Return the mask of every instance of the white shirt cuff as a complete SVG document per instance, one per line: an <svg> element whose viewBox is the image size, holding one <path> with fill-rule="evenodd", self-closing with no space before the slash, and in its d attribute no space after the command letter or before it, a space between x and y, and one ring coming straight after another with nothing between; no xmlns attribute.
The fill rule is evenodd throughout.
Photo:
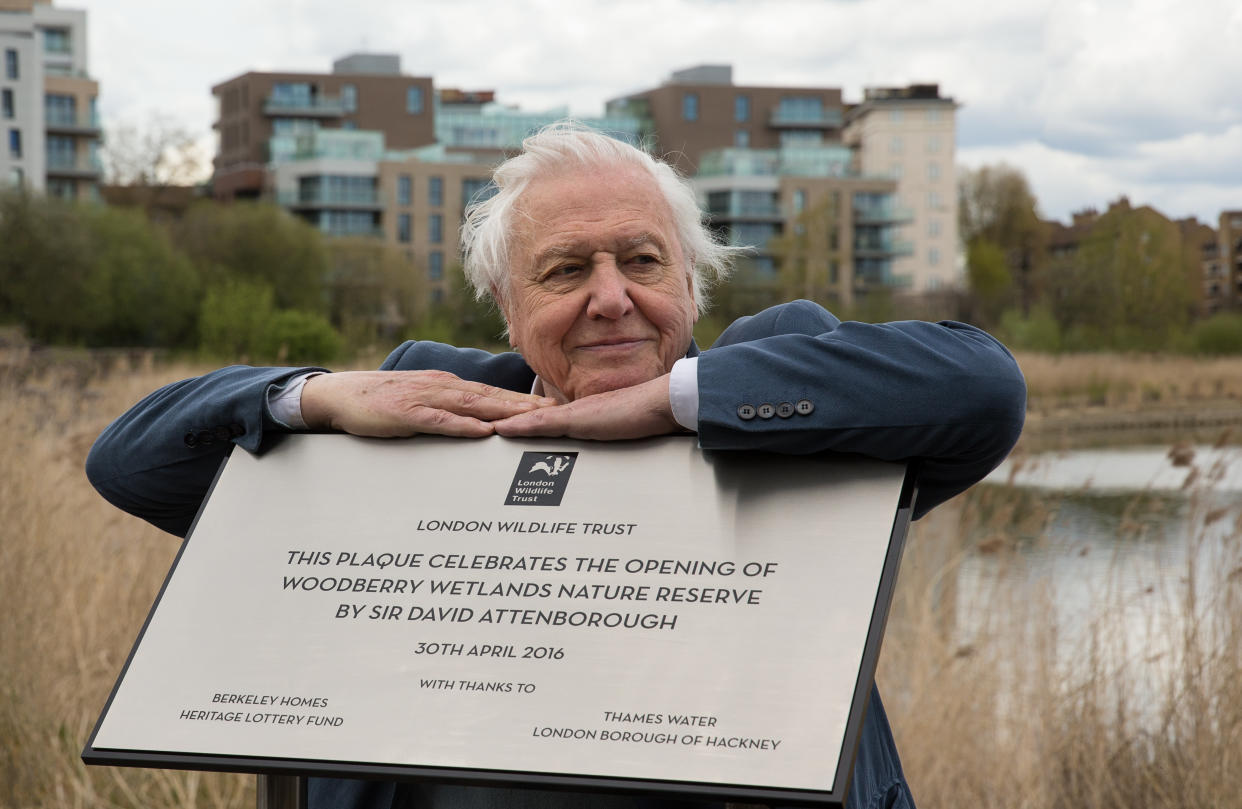
<svg viewBox="0 0 1242 809"><path fill-rule="evenodd" d="M689 357L678 360L670 371L669 390L670 405L674 419L687 430L697 432L699 401L699 391L697 383L697 357Z"/></svg>
<svg viewBox="0 0 1242 809"><path fill-rule="evenodd" d="M310 378L318 375L324 372L310 372L293 378L281 388L274 386L268 387L268 410L273 419L286 428L293 430L304 430L308 429L301 412L301 395L305 382Z"/></svg>

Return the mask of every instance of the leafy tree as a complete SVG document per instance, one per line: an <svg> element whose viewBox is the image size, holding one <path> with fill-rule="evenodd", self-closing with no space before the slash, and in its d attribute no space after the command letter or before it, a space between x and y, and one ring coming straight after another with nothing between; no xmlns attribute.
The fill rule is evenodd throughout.
<svg viewBox="0 0 1242 809"><path fill-rule="evenodd" d="M190 257L208 284L216 284L228 277L264 282L272 288L276 309L293 309L324 314L329 311L326 287L328 276L328 259L321 235L314 227L274 205L248 202L236 202L226 206L203 201L192 207L181 220L170 226L176 244Z"/></svg>
<svg viewBox="0 0 1242 809"><path fill-rule="evenodd" d="M265 327L275 314L273 289L266 282L226 277L207 289L202 304L199 320L200 347L204 353L228 361L247 361L258 356L262 352Z"/></svg>
<svg viewBox="0 0 1242 809"><path fill-rule="evenodd" d="M1001 298L1012 295L1025 313L1040 295L1039 270L1044 260L1047 241L1047 227L1038 215L1036 199L1024 175L1018 169L1003 165L959 170L959 232L968 252L968 277L982 281L987 292L971 286L973 291L987 297L987 307L994 309ZM995 253L990 250L972 252L974 245L986 243L1001 251L1010 279L1010 288L998 288L1002 277L995 264ZM971 265L971 255L985 263L976 267Z"/></svg>
<svg viewBox="0 0 1242 809"><path fill-rule="evenodd" d="M1185 327L1190 300L1180 234L1177 225L1150 208L1132 209L1128 203L1119 203L1094 222L1074 255L1050 263L1047 276L1055 304L1054 311L1070 348L1093 348L1100 347L1154 349L1163 348Z"/></svg>
<svg viewBox="0 0 1242 809"><path fill-rule="evenodd" d="M326 245L330 270L327 283L330 320L356 345L366 345L377 341L390 342L406 327L419 319L428 309L428 292L424 278L396 248L368 239L341 239L330 240Z"/></svg>
<svg viewBox="0 0 1242 809"><path fill-rule="evenodd" d="M22 323L33 338L47 342L92 345L133 345L164 346L186 345L194 337L199 281L190 263L173 248L166 236L139 214L81 205L17 193L0 197L0 312L0 318Z"/></svg>

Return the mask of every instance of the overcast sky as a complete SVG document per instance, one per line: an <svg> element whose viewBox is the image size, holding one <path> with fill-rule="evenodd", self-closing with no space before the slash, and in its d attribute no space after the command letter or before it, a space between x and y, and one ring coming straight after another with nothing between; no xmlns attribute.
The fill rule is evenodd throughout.
<svg viewBox="0 0 1242 809"><path fill-rule="evenodd" d="M969 167L1004 162L1024 170L1046 216L1065 220L1073 210L1105 204L1123 194L1173 217L1196 216L1214 225L1221 209L1242 209L1242 3L1237 0L611 0L215 0L206 4L159 0L54 0L89 12L91 71L100 82L104 129L122 123L143 126L159 114L209 139L215 110L209 86L249 70L330 71L333 58L359 51L398 53L405 73L433 76L437 86L496 90L500 101L536 110L565 106L578 115L599 115L608 98L658 85L675 69L702 63L732 63L735 84L841 87L847 101L860 100L864 86L935 82L961 105L958 116L958 163Z"/></svg>

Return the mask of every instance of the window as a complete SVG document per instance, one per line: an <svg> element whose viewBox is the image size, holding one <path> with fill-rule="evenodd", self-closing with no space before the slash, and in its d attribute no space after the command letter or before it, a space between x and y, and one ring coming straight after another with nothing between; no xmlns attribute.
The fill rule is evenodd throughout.
<svg viewBox="0 0 1242 809"><path fill-rule="evenodd" d="M798 189L794 191L793 200L793 210L795 215L801 214L804 210L806 205L806 191L803 189Z"/></svg>
<svg viewBox="0 0 1242 809"><path fill-rule="evenodd" d="M73 137L50 135L47 138L47 153L46 157L48 166L55 169L74 168L76 163L76 145Z"/></svg>
<svg viewBox="0 0 1242 809"><path fill-rule="evenodd" d="M22 155L21 133L19 129L9 129L9 148L10 156L14 158L20 158Z"/></svg>
<svg viewBox="0 0 1242 809"><path fill-rule="evenodd" d="M443 279L443 253L440 251L430 251L429 258L428 274L429 280L436 281Z"/></svg>
<svg viewBox="0 0 1242 809"><path fill-rule="evenodd" d="M787 96L780 99L778 111L778 117L781 121L790 122L816 123L824 121L823 104L822 98L815 96Z"/></svg>
<svg viewBox="0 0 1242 809"><path fill-rule="evenodd" d="M899 181L903 175L903 167L901 163L897 162L891 164L889 173L892 178Z"/></svg>
<svg viewBox="0 0 1242 809"><path fill-rule="evenodd" d="M74 126L76 122L76 97L69 95L47 93L45 97L45 119L48 124L66 126Z"/></svg>
<svg viewBox="0 0 1242 809"><path fill-rule="evenodd" d="M933 219L928 220L928 237L938 237L941 233L941 223L939 219Z"/></svg>
<svg viewBox="0 0 1242 809"><path fill-rule="evenodd" d="M930 135L927 140L927 153L939 153L941 146L941 140L939 135Z"/></svg>
<svg viewBox="0 0 1242 809"><path fill-rule="evenodd" d="M740 95L735 97L734 117L736 122L748 122L750 119L750 96Z"/></svg>
<svg viewBox="0 0 1242 809"><path fill-rule="evenodd" d="M357 89L355 85L351 84L344 84L341 89L341 98L344 111L349 112L353 112L357 110Z"/></svg>
<svg viewBox="0 0 1242 809"><path fill-rule="evenodd" d="M735 132L734 145L739 148L748 148L750 143L749 132L745 130L739 130Z"/></svg>
<svg viewBox="0 0 1242 809"><path fill-rule="evenodd" d="M928 207L934 210L937 210L941 208L941 195L936 191L930 191L928 194Z"/></svg>
<svg viewBox="0 0 1242 809"><path fill-rule="evenodd" d="M430 214L428 220L428 238L431 244L439 244L443 242L443 218L441 214Z"/></svg>
<svg viewBox="0 0 1242 809"><path fill-rule="evenodd" d="M479 203L489 199L497 193L499 189L487 178L465 178L462 182L462 203L464 207Z"/></svg>
<svg viewBox="0 0 1242 809"><path fill-rule="evenodd" d="M444 290L438 287L431 290L431 300L433 304L439 304L443 302L444 298Z"/></svg>
<svg viewBox="0 0 1242 809"><path fill-rule="evenodd" d="M351 131L356 130L357 126L353 120L344 120L341 126L342 130Z"/></svg>
<svg viewBox="0 0 1242 809"><path fill-rule="evenodd" d="M14 80L19 79L20 75L18 57L18 52L14 49L5 49L5 74L6 78Z"/></svg>
<svg viewBox="0 0 1242 809"><path fill-rule="evenodd" d="M418 86L411 86L407 88L407 112L411 114L422 114L424 107L423 87Z"/></svg>
<svg viewBox="0 0 1242 809"><path fill-rule="evenodd" d="M688 92L683 95L682 104L683 119L686 121L697 121L699 117L699 98L697 93Z"/></svg>
<svg viewBox="0 0 1242 809"><path fill-rule="evenodd" d="M929 181L937 181L940 177L940 168L939 164L935 162L932 162L927 165L927 176Z"/></svg>
<svg viewBox="0 0 1242 809"><path fill-rule="evenodd" d="M10 172L10 182L15 186L21 188L24 184L24 173L22 168L18 167L11 167Z"/></svg>
<svg viewBox="0 0 1242 809"><path fill-rule="evenodd" d="M926 118L929 123L938 123L941 118L941 110L937 109L929 109L926 113Z"/></svg>
<svg viewBox="0 0 1242 809"><path fill-rule="evenodd" d="M7 119L11 119L15 117L15 105L13 91L7 88L0 91L0 117Z"/></svg>
<svg viewBox="0 0 1242 809"><path fill-rule="evenodd" d="M48 196L61 199L68 200L76 199L77 195L77 186L74 181L60 178L49 178L47 182L46 188Z"/></svg>
<svg viewBox="0 0 1242 809"><path fill-rule="evenodd" d="M412 226L411 215L407 213L402 213L398 215L397 226L397 240L402 243L410 243L412 239Z"/></svg>
<svg viewBox="0 0 1242 809"><path fill-rule="evenodd" d="M397 197L396 201L398 205L408 205L412 204L412 180L410 175L403 175L398 176L397 189Z"/></svg>
<svg viewBox="0 0 1242 809"><path fill-rule="evenodd" d="M938 248L933 247L928 250L928 264L931 266L938 266L940 259L940 253Z"/></svg>
<svg viewBox="0 0 1242 809"><path fill-rule="evenodd" d="M429 206L438 207L443 205L443 178L439 176L433 176L429 178L428 193Z"/></svg>
<svg viewBox="0 0 1242 809"><path fill-rule="evenodd" d="M71 53L69 30L62 28L48 28L43 30L43 41L44 51L48 53L61 54L67 54Z"/></svg>
<svg viewBox="0 0 1242 809"><path fill-rule="evenodd" d="M901 154L903 150L903 143L901 135L893 136L890 142L890 153L895 154Z"/></svg>
<svg viewBox="0 0 1242 809"><path fill-rule="evenodd" d="M901 123L903 120L903 111L899 109L891 109L889 113L890 122L895 123Z"/></svg>
<svg viewBox="0 0 1242 809"><path fill-rule="evenodd" d="M779 140L781 147L817 147L823 145L823 133L815 130L786 130L780 132Z"/></svg>
<svg viewBox="0 0 1242 809"><path fill-rule="evenodd" d="M306 107L313 106L313 91L309 82L277 82L272 85L271 99L273 103L279 106Z"/></svg>

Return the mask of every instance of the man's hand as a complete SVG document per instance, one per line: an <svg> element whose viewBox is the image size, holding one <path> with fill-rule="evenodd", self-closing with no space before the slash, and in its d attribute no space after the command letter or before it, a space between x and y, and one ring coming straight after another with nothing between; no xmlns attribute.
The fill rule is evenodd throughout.
<svg viewBox="0 0 1242 809"><path fill-rule="evenodd" d="M669 375L665 374L648 382L630 387L584 397L567 404L536 409L496 421L492 424L497 434L508 437L528 437L539 436L602 440L619 440L682 432L683 428L674 420L669 399Z"/></svg>
<svg viewBox="0 0 1242 809"><path fill-rule="evenodd" d="M429 433L466 437L482 437L492 434L494 422L555 404L555 400L463 380L450 373L439 371L364 371L323 374L308 379L302 391L301 404L303 419L311 430L333 430L372 437L403 437L421 433Z"/></svg>

